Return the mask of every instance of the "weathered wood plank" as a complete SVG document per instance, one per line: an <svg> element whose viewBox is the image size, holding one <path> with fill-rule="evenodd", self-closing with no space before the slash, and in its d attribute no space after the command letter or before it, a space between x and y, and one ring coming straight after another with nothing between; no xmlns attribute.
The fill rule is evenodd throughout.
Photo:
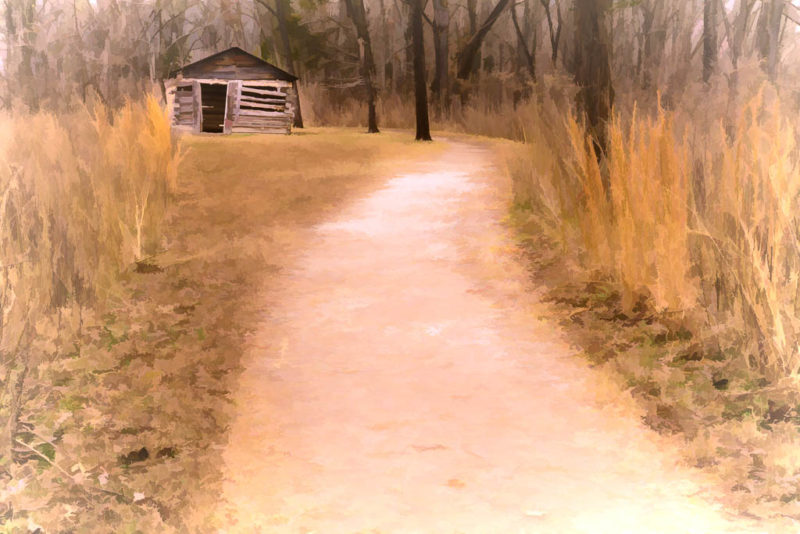
<svg viewBox="0 0 800 534"><path fill-rule="evenodd" d="M234 127L232 131L234 133L251 133L266 134L285 135L291 132L288 127L284 128L254 128L238 127Z"/></svg>
<svg viewBox="0 0 800 534"><path fill-rule="evenodd" d="M262 111L246 109L240 109L240 115L260 116L269 117L285 117L290 116L286 113L282 112Z"/></svg>
<svg viewBox="0 0 800 534"><path fill-rule="evenodd" d="M287 88L291 87L292 83L291 82L273 79L262 79L258 80L245 80L244 84L250 87L260 87Z"/></svg>
<svg viewBox="0 0 800 534"><path fill-rule="evenodd" d="M285 96L281 97L277 96L271 96L251 95L243 92L241 98L250 101L260 102L281 103L287 102Z"/></svg>
<svg viewBox="0 0 800 534"><path fill-rule="evenodd" d="M251 102L242 102L240 108L241 109L260 109L283 112L286 107L282 104L278 105L274 104L266 104Z"/></svg>
<svg viewBox="0 0 800 534"><path fill-rule="evenodd" d="M235 122L237 124L286 124L291 122L291 118L262 117L242 116L240 115Z"/></svg>
<svg viewBox="0 0 800 534"><path fill-rule="evenodd" d="M262 88L266 87L281 88L291 88L291 82L281 81L283 80L265 79L259 79L257 80L246 80L245 83L251 87ZM227 84L231 79L208 77L210 78L183 78L181 82L195 82L215 84Z"/></svg>
<svg viewBox="0 0 800 534"><path fill-rule="evenodd" d="M242 97L240 104L242 106L248 106L253 105L255 106L260 105L279 106L282 108L286 105L286 101L271 100L253 99Z"/></svg>
<svg viewBox="0 0 800 534"><path fill-rule="evenodd" d="M233 122L237 125L250 125L273 124L285 124L290 122L291 118L281 117L278 118L274 117L256 117L240 116Z"/></svg>
<svg viewBox="0 0 800 534"><path fill-rule="evenodd" d="M244 85L242 91L247 93L251 93L260 95L273 96L286 97L286 93L280 91L275 89L258 89L254 87L249 87L246 85Z"/></svg>

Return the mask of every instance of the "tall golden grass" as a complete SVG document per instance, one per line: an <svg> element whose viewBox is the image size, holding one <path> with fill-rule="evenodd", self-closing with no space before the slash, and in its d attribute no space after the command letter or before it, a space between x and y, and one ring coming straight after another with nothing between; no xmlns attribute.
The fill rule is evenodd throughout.
<svg viewBox="0 0 800 534"><path fill-rule="evenodd" d="M626 118L617 115L609 125L607 152L599 159L583 125L568 111L566 121L551 102L527 104L530 128L525 131L529 143L510 160L509 169L514 181L516 201L529 206L566 251L574 251L586 269L598 269L613 277L622 287L623 307L630 310L643 298L659 310L692 317L705 316L705 324L693 326L711 331L721 326L739 334L737 350L745 365L773 379L796 375L800 361L798 347L800 292L800 249L798 245L800 182L799 130L788 121L776 97L768 103L762 91L750 100L733 120L719 120L694 137L675 125L688 119L660 108L654 118L634 113Z"/></svg>
<svg viewBox="0 0 800 534"><path fill-rule="evenodd" d="M798 141L800 133L776 98L767 103L763 90L747 104L735 121L732 131L725 131L721 125L707 137L697 155L703 163L704 187L700 188L696 200L698 246L704 247L701 280L707 285L712 281L716 289L706 303L718 321L730 321L752 334L748 360L749 366L763 369L771 376L796 376L800 362L798 348L800 289L797 278L800 273L800 250L798 236L800 225L800 155Z"/></svg>
<svg viewBox="0 0 800 534"><path fill-rule="evenodd" d="M14 437L14 423L26 378L34 369L37 356L27 346L50 316L98 305L113 297L115 284L121 271L160 248L160 227L175 188L179 151L166 115L154 97L140 103L129 102L114 112L97 103L65 115L13 113L0 116L0 379L0 413L8 415L3 446L11 447Z"/></svg>

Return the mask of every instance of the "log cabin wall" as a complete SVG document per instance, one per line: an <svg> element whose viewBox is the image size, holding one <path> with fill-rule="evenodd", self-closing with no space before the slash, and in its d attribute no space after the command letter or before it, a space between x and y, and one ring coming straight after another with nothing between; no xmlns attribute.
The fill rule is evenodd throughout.
<svg viewBox="0 0 800 534"><path fill-rule="evenodd" d="M237 132L271 133L290 132L294 116L293 107L288 101L290 87L284 87L274 84L266 85L243 82L239 87L238 112L233 120L232 131Z"/></svg>
<svg viewBox="0 0 800 534"><path fill-rule="evenodd" d="M293 87L296 77L268 63L237 48L233 48L182 68L168 84L168 103L174 129L197 132L232 133L291 133L294 116L294 102L296 98Z"/></svg>
<svg viewBox="0 0 800 534"><path fill-rule="evenodd" d="M177 126L182 126L192 128L194 124L192 86L191 82L190 84L182 84L175 87L173 111L173 124Z"/></svg>

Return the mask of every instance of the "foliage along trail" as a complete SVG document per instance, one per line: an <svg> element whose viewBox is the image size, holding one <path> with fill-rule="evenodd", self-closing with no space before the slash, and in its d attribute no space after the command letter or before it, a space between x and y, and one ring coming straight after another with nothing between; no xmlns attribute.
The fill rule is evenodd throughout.
<svg viewBox="0 0 800 534"><path fill-rule="evenodd" d="M231 531L298 532L422 531L439 532L747 532L751 527L724 515L697 474L678 465L677 444L645 428L632 401L575 358L555 327L539 319L545 310L537 300L509 228L503 224L510 192L492 167L485 147L450 142L445 154L405 168L375 192L352 205L337 217L312 229L309 244L265 298L262 323L249 340L237 397L238 412L225 453L227 516L234 521Z"/></svg>

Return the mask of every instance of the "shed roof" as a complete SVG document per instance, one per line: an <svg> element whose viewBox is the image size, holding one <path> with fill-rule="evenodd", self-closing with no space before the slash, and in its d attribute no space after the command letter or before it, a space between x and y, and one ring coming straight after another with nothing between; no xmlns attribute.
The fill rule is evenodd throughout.
<svg viewBox="0 0 800 534"><path fill-rule="evenodd" d="M187 65L170 73L170 77L176 77L179 73L185 78L210 78L234 80L262 80L266 79L275 80L294 81L299 78L279 68L260 58L245 51L238 47L232 47Z"/></svg>

